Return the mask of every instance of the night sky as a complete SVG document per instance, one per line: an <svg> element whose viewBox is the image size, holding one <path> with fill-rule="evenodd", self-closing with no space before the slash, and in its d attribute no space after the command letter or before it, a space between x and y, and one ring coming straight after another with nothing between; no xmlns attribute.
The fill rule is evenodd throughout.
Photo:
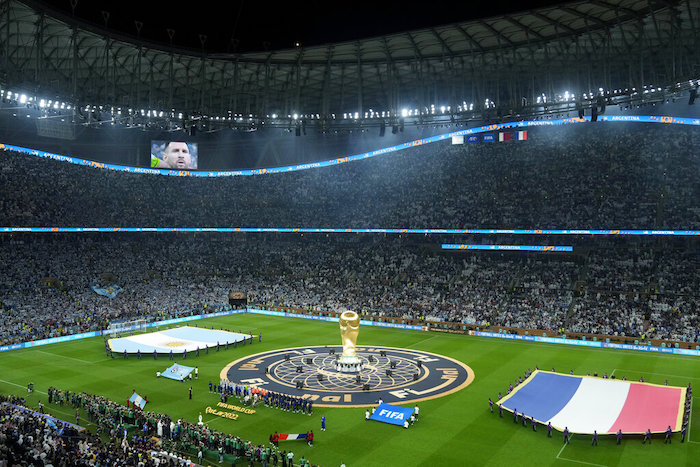
<svg viewBox="0 0 700 467"><path fill-rule="evenodd" d="M79 0L75 12L76 17L104 27L102 11L109 11L108 29L136 36L135 20L143 22L141 37L150 41L168 45L170 41L166 29L175 29L172 45L200 50L200 33L207 36L205 47L208 52L243 52L285 49L294 47L297 42L304 47L380 36L388 34L523 11L528 9L567 3L562 0L526 0L518 2L423 1L385 2L323 2L313 1L277 2L244 0L222 1L203 0L184 2L166 2L159 0ZM42 0L37 2L71 15L70 0Z"/></svg>

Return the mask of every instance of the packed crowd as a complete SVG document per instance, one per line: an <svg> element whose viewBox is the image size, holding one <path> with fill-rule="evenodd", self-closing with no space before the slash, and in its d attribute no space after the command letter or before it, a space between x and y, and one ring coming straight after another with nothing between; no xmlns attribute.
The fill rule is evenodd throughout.
<svg viewBox="0 0 700 467"><path fill-rule="evenodd" d="M98 434L85 431L80 432L69 424L26 408L23 400L13 396L0 396L0 466L30 465L48 467L65 467L102 465L150 467L169 466L176 467L193 465L187 459L166 451L152 440L136 437L130 441L123 438L111 438L116 442L104 442Z"/></svg>
<svg viewBox="0 0 700 467"><path fill-rule="evenodd" d="M334 238L308 236L295 237L203 235L170 233L155 235L132 234L48 235L0 241L0 253L6 264L0 282L0 345L103 328L112 322L137 317L155 320L219 309L227 305L229 291L246 291L250 303L337 312L353 310L367 316L558 331L579 332L698 342L700 325L700 286L696 272L700 262L697 251L688 250L685 242L659 247L653 240L625 240L578 249L581 253L563 256L461 252L444 254L433 247L437 240L406 238L385 238L351 235ZM123 290L111 299L93 292L91 284L116 282Z"/></svg>
<svg viewBox="0 0 700 467"><path fill-rule="evenodd" d="M214 178L172 177L113 172L4 151L0 153L0 186L9 187L0 199L0 225L13 226L283 227L438 228L667 229L686 230L700 228L700 189L695 176L700 170L698 131L691 128L636 124L603 124L533 129L527 141L489 144L449 145L448 141L416 147L370 159L324 168L270 175Z"/></svg>
<svg viewBox="0 0 700 467"><path fill-rule="evenodd" d="M141 461L145 458L180 459L188 463L187 459L194 459L199 464L209 455L215 456L219 462L234 457L248 462L252 465L257 462L266 465L278 465L275 461L283 456L288 460L286 451L280 452L275 445L259 445L235 435L214 431L202 422L194 423L181 419L176 420L167 415L140 410L129 405L124 406L101 396L60 390L50 387L48 391L49 404L71 405L76 410L83 409L87 414L89 422L96 425L98 435L103 434L115 443L107 448L131 454L126 456ZM311 462L299 459L294 465L309 467Z"/></svg>
<svg viewBox="0 0 700 467"><path fill-rule="evenodd" d="M697 246L692 243L622 239L588 243L584 237L566 239L577 244L577 255L551 258L469 253L443 254L421 244L456 241L454 237L407 238L294 236L295 241L270 236L157 234L138 237L124 235L53 237L4 236L0 241L4 272L0 279L0 345L107 328L108 324L135 318L164 319L223 308L230 290L246 292L253 303L333 311L356 310L369 315L474 324L698 341L700 278ZM0 186L6 187L0 199L0 226L197 226L491 228L583 228L700 229L700 192L697 130L677 126L628 124L534 129L524 142L456 145L437 143L333 167L282 174L218 178L169 177L113 172L4 151L0 152ZM457 240L466 243L520 243L533 237L464 237ZM93 291L114 284L122 288L111 300ZM563 239L537 235L533 241L553 245Z"/></svg>

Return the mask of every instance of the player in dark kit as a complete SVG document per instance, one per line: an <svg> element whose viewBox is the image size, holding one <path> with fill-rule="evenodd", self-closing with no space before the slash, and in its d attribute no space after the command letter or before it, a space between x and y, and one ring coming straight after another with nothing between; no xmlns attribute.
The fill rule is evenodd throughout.
<svg viewBox="0 0 700 467"><path fill-rule="evenodd" d="M617 443L618 445L622 443L621 442L623 435L621 429L619 429L616 435Z"/></svg>
<svg viewBox="0 0 700 467"><path fill-rule="evenodd" d="M670 425L669 425L665 433L665 439L664 444L671 443L672 430L671 429Z"/></svg>
<svg viewBox="0 0 700 467"><path fill-rule="evenodd" d="M568 427L565 427L564 434L563 432L564 438L564 443L567 444L569 443L569 432Z"/></svg>
<svg viewBox="0 0 700 467"><path fill-rule="evenodd" d="M552 436L552 427L551 422L548 422L547 431L548 429L548 435L547 435L550 439Z"/></svg>
<svg viewBox="0 0 700 467"><path fill-rule="evenodd" d="M596 430L595 429L593 435L592 440L592 444L593 446L597 446L598 444L598 435Z"/></svg>
<svg viewBox="0 0 700 467"><path fill-rule="evenodd" d="M650 438L652 437L650 429L648 429L644 436L643 440L643 444L645 444L647 440L651 443L652 439Z"/></svg>
<svg viewBox="0 0 700 467"><path fill-rule="evenodd" d="M493 413L493 402L490 397L488 401L489 404L490 412Z"/></svg>

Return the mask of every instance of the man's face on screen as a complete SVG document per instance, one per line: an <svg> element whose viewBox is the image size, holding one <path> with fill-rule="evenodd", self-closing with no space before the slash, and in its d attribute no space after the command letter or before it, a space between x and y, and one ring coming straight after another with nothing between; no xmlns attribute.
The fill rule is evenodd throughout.
<svg viewBox="0 0 700 467"><path fill-rule="evenodd" d="M189 169L191 162L191 156L188 145L183 142L170 142L166 148L163 157L164 162L171 168L184 169Z"/></svg>

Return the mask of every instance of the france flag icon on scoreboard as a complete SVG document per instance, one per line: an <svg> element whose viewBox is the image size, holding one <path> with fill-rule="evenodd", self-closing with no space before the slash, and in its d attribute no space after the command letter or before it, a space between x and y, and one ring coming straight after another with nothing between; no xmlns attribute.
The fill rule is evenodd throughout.
<svg viewBox="0 0 700 467"><path fill-rule="evenodd" d="M510 412L516 411L543 424L551 423L556 430L563 431L566 427L571 433L592 434L595 430L599 434L612 434L620 430L625 434L644 433L649 429L653 432L665 432L670 425L672 431L680 431L682 427L684 404L686 397L686 388L585 376L567 375L537 370L512 392L497 403Z"/></svg>
<svg viewBox="0 0 700 467"><path fill-rule="evenodd" d="M414 411L414 408L406 408L385 403L381 403L370 417L370 419L381 422L403 426L405 420L409 420Z"/></svg>

